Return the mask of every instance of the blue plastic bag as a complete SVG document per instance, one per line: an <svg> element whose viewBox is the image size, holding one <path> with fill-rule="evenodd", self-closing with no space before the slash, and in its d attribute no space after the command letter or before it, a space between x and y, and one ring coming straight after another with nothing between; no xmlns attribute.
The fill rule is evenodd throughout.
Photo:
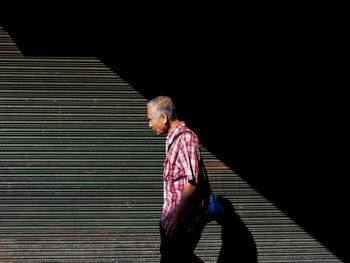
<svg viewBox="0 0 350 263"><path fill-rule="evenodd" d="M210 194L208 207L207 211L209 216L211 216L211 217L220 215L224 213L224 209L223 208L217 199L216 195L212 192Z"/></svg>

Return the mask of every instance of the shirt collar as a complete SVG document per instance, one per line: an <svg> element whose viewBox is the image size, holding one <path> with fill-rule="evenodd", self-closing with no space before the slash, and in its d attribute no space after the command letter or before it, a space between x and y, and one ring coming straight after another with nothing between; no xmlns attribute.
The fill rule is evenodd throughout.
<svg viewBox="0 0 350 263"><path fill-rule="evenodd" d="M166 140L167 144L172 141L175 135L184 130L185 130L186 126L185 122L183 121L181 122L167 135Z"/></svg>

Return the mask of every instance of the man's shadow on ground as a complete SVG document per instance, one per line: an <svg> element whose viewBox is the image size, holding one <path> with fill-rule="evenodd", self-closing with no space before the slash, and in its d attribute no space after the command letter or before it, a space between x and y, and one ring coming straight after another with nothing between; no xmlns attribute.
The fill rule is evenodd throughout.
<svg viewBox="0 0 350 263"><path fill-rule="evenodd" d="M257 249L252 235L248 229L240 218L236 213L232 204L228 199L222 196L218 196L217 199L223 208L225 213L213 219L222 227L222 234L221 232L222 243L217 263L226 263L230 262L241 263L257 263Z"/></svg>

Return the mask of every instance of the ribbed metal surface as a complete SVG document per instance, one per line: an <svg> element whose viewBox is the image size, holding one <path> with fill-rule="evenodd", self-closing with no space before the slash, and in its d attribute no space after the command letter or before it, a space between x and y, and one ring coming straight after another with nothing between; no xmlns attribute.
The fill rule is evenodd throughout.
<svg viewBox="0 0 350 263"><path fill-rule="evenodd" d="M158 249L159 243L158 224L162 202L162 164L164 156L164 138L156 137L148 127L146 111L146 101L142 96L99 61L93 58L0 58L0 262L156 262L160 259ZM280 211L213 155L204 148L204 156L214 192L226 197L232 202L237 213L252 234L258 251L258 262L341 262L321 244ZM197 249L198 255L207 262L216 262L221 244L221 228L214 222L207 226Z"/></svg>
<svg viewBox="0 0 350 263"><path fill-rule="evenodd" d="M10 37L8 33L0 26L0 58L5 57L22 57L22 54L16 45Z"/></svg>

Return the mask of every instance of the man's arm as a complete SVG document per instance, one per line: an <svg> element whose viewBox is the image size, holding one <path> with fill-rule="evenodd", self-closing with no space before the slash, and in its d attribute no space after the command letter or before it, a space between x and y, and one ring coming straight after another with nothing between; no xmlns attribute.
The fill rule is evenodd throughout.
<svg viewBox="0 0 350 263"><path fill-rule="evenodd" d="M181 199L178 207L177 208L173 217L170 221L167 227L166 231L166 235L173 236L179 228L181 225L181 220L184 216L186 212L189 202L195 191L195 185L192 184L188 182L185 185L181 195Z"/></svg>

